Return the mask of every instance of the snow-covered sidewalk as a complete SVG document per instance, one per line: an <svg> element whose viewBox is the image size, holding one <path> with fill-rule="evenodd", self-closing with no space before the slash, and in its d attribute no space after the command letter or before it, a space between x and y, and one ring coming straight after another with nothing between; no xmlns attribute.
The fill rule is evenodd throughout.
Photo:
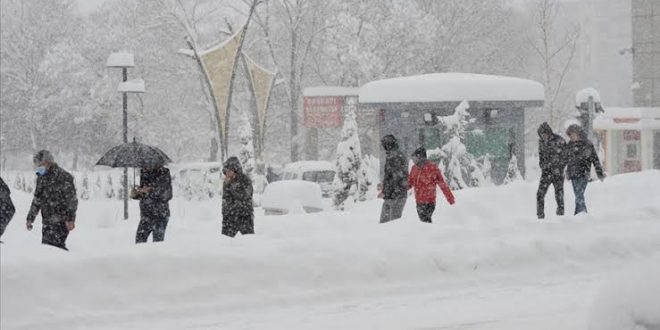
<svg viewBox="0 0 660 330"><path fill-rule="evenodd" d="M441 200L431 225L418 222L412 201L407 206L402 220L378 225L380 201L370 201L344 213L330 212L308 215L256 216L256 235L231 239L219 236L219 202L172 202L173 213L164 244L133 245L137 214L136 205L132 205L132 220L120 221L120 201L81 201L76 230L69 237L70 254L40 245L40 226L28 234L23 223L31 197L26 194L14 194L18 212L2 239L6 241L0 252L2 329L186 329L250 328L367 329L585 329L601 285L616 271L630 264L644 264L656 259L660 248L660 171L609 177L604 183L596 182L587 187L588 216L551 217L541 222L535 219L535 183L518 182L507 186L457 191L457 205L450 207ZM572 211L572 195L569 182L565 187L567 211ZM546 214L553 214L554 203L549 193Z"/></svg>

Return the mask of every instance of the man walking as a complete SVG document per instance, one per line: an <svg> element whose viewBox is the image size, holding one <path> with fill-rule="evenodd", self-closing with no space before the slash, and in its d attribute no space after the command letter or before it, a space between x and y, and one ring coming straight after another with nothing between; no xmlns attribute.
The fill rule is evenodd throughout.
<svg viewBox="0 0 660 330"><path fill-rule="evenodd" d="M431 223L433 214L436 206L436 186L439 186L450 205L455 203L454 197L449 187L446 183L441 172L436 164L428 160L425 148L421 147L414 151L412 156L414 164L408 179L408 187L414 189L417 206L417 210L419 218L423 222Z"/></svg>
<svg viewBox="0 0 660 330"><path fill-rule="evenodd" d="M172 184L169 169L161 165L142 169L140 173L140 186L131 191L131 198L140 200L140 222L137 229L135 243L146 243L151 233L153 242L159 242L164 240L166 230L170 215L169 202L172 198Z"/></svg>
<svg viewBox="0 0 660 330"><path fill-rule="evenodd" d="M387 135L382 138L381 143L386 152L383 181L379 186L381 191L378 197L384 199L381 212L380 223L384 223L401 218L404 207L407 199L407 192L408 188L407 183L408 179L407 160L403 153L399 149L397 139L392 135Z"/></svg>
<svg viewBox="0 0 660 330"><path fill-rule="evenodd" d="M223 173L225 177L223 184L222 209L222 234L226 236L233 237L239 232L243 235L250 234L254 234L253 188L251 179L243 172L239 159L236 157L229 157L223 166Z"/></svg>
<svg viewBox="0 0 660 330"><path fill-rule="evenodd" d="M564 193L563 189L564 181L564 169L566 165L566 156L565 152L566 142L562 137L554 133L548 123L544 121L537 130L539 137L539 165L542 172L537 194L537 215L538 219L545 219L544 204L546 194L550 185L554 186L555 199L557 204L556 214L560 216L564 215Z"/></svg>
<svg viewBox="0 0 660 330"><path fill-rule="evenodd" d="M33 228L33 224L37 215L41 212L42 218L42 244L54 246L66 250L66 241L70 231L74 230L78 203L73 176L57 165L52 154L46 150L41 150L34 156L33 161L37 177L37 182L32 203L27 218L26 227L30 232Z"/></svg>
<svg viewBox="0 0 660 330"><path fill-rule="evenodd" d="M603 182L605 175L594 146L588 139L582 127L575 124L569 126L566 132L570 139L566 147L567 153L567 174L572 183L575 196L575 215L582 213L587 213L587 209L584 195L590 176L592 164L596 171L598 178Z"/></svg>

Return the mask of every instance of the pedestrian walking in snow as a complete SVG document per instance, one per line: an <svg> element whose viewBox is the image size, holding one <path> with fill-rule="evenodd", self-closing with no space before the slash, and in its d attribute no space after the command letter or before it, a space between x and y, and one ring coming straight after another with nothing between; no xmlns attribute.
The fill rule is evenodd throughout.
<svg viewBox="0 0 660 330"><path fill-rule="evenodd" d="M569 126L566 132L570 139L566 146L567 168L567 174L572 183L575 196L575 214L586 213L587 209L584 195L590 176L592 164L596 171L598 177L602 182L605 176L594 145L588 140L585 131L578 125L574 124Z"/></svg>
<svg viewBox="0 0 660 330"><path fill-rule="evenodd" d="M164 240L166 230L170 215L169 202L172 198L172 183L169 169L161 165L148 167L140 169L140 185L131 190L130 195L132 199L139 200L140 208L140 221L137 228L135 241L137 243L147 243L150 234L153 242L159 242Z"/></svg>
<svg viewBox="0 0 660 330"><path fill-rule="evenodd" d="M404 207L407 199L408 182L408 169L407 171L408 162L404 154L400 151L397 139L392 135L387 135L382 138L381 143L386 152L386 156L383 181L379 186L380 192L378 197L384 199L381 212L380 223L384 223L401 218Z"/></svg>
<svg viewBox="0 0 660 330"><path fill-rule="evenodd" d="M544 203L546 194L550 185L554 186L555 199L557 204L556 215L564 215L564 169L566 165L566 142L562 137L554 133L548 123L544 121L538 129L539 141L539 165L542 171L539 186L537 192L537 215L539 219L544 219L545 215L544 210Z"/></svg>
<svg viewBox="0 0 660 330"><path fill-rule="evenodd" d="M436 164L428 160L425 148L420 147L411 155L414 163L408 178L408 189L414 189L417 207L418 216L422 222L431 223L436 204L436 186L439 186L450 205L455 204L455 199L440 170Z"/></svg>
<svg viewBox="0 0 660 330"><path fill-rule="evenodd" d="M27 217L26 226L30 232L33 228L33 224L37 215L41 212L42 218L42 244L54 246L66 250L66 241L70 231L74 230L78 203L73 176L60 167L56 163L52 154L48 150L43 150L34 155L33 161L37 177L37 182L32 203Z"/></svg>
<svg viewBox="0 0 660 330"><path fill-rule="evenodd" d="M243 235L250 234L254 234L253 186L252 182L248 176L244 174L238 157L231 157L224 163L223 172L225 176L223 184L222 209L222 234L233 238L239 232Z"/></svg>
<svg viewBox="0 0 660 330"><path fill-rule="evenodd" d="M6 227L11 220L15 212L15 208L11 199L10 195L11 193L9 188L0 176L0 238L4 232Z"/></svg>

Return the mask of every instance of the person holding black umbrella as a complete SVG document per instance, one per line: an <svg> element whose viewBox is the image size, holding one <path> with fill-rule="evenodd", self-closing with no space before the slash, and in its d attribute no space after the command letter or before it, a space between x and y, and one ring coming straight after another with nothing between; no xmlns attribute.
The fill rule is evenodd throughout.
<svg viewBox="0 0 660 330"><path fill-rule="evenodd" d="M172 184L169 169L161 165L143 167L140 171L140 185L131 190L130 197L140 201L140 222L137 229L135 243L146 243L151 233L153 242L159 242L164 240L166 230L170 215L169 202L172 198Z"/></svg>
<svg viewBox="0 0 660 330"><path fill-rule="evenodd" d="M29 232L33 229L33 224L37 215L41 211L42 219L42 244L54 246L66 250L66 241L70 231L74 230L78 203L73 176L60 167L56 163L52 154L46 150L40 150L33 158L37 180L34 196L27 218L26 226Z"/></svg>
<svg viewBox="0 0 660 330"><path fill-rule="evenodd" d="M224 163L223 172L225 176L223 184L222 209L222 234L233 238L239 231L242 235L254 234L253 188L251 179L247 175L243 173L240 161L235 157L231 157Z"/></svg>

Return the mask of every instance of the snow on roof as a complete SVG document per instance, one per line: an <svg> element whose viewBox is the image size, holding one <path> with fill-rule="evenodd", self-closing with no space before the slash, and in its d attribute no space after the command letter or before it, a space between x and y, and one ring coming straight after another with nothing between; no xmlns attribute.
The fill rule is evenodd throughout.
<svg viewBox="0 0 660 330"><path fill-rule="evenodd" d="M544 101L544 86L536 81L512 77L465 73L435 73L422 75L388 79L371 82L366 84L360 89L359 98L359 103L393 103L416 102L449 102L466 100L471 101Z"/></svg>
<svg viewBox="0 0 660 330"><path fill-rule="evenodd" d="M576 93L576 106L578 106L582 104L583 103L588 103L589 97L593 97L593 101L597 103L601 102L600 94L599 93L596 89L592 88L586 88L581 90Z"/></svg>
<svg viewBox="0 0 660 330"><path fill-rule="evenodd" d="M594 129L611 130L632 130L655 129L660 129L660 107L644 107L632 108L610 107L605 108L605 112L597 115L593 123Z"/></svg>
<svg viewBox="0 0 660 330"><path fill-rule="evenodd" d="M129 81L119 83L118 88L118 92L137 93L144 93L145 91L145 83L143 79L134 79L132 80L127 80Z"/></svg>
<svg viewBox="0 0 660 330"><path fill-rule="evenodd" d="M284 167L284 171L291 172L298 171L302 172L311 171L335 171L335 167L332 163L325 161L302 161L298 162L290 163Z"/></svg>
<svg viewBox="0 0 660 330"><path fill-rule="evenodd" d="M324 96L358 96L360 89L353 87L329 86L316 86L314 87L308 87L303 90L303 96L309 97Z"/></svg>
<svg viewBox="0 0 660 330"><path fill-rule="evenodd" d="M135 67L134 60L134 56L132 53L122 52L111 53L106 62L106 67Z"/></svg>

